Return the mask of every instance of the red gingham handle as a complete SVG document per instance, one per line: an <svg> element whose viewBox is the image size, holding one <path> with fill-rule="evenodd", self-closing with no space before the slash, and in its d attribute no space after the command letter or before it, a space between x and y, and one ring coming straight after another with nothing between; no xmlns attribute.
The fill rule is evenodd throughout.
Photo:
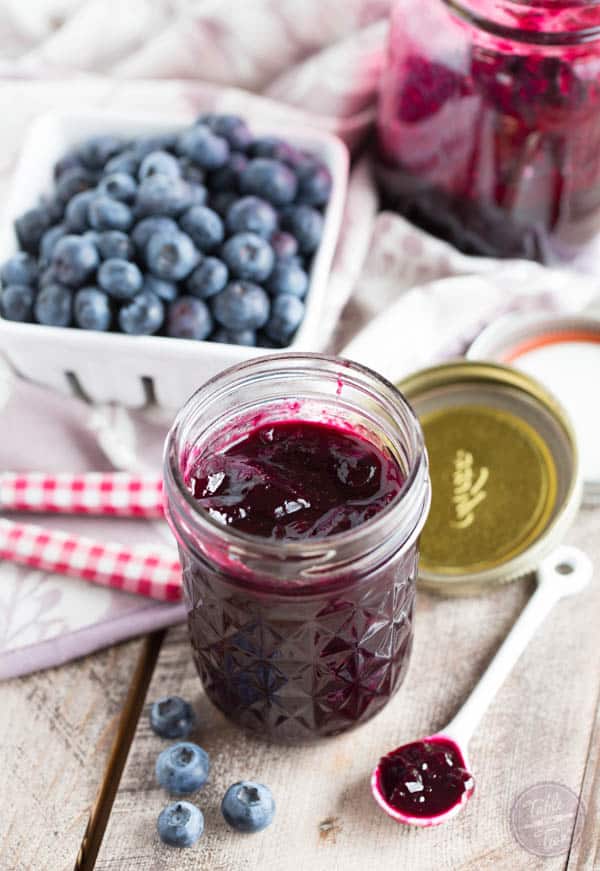
<svg viewBox="0 0 600 871"><path fill-rule="evenodd" d="M26 512L104 515L127 517L154 518L163 516L162 499L162 482L160 477L152 475L137 475L121 472L111 473L49 474L41 472L22 473L6 472L0 475L0 510Z"/></svg>
<svg viewBox="0 0 600 871"><path fill-rule="evenodd" d="M101 542L82 536L76 536L31 524L19 523L0 518L0 559L4 559L47 571L60 573L129 592L165 601L178 601L181 597L181 567L177 560L160 555L128 549L120 544Z"/></svg>

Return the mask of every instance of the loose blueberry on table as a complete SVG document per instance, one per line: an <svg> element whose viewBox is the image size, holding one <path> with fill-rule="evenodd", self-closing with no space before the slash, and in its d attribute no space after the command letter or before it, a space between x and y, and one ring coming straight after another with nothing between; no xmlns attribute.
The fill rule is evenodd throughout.
<svg viewBox="0 0 600 871"><path fill-rule="evenodd" d="M224 818L230 827L237 831L245 833L253 833L261 831L269 825L273 820L275 812L275 803L271 791L262 784L250 781L240 781L229 787L222 801L221 809Z"/></svg>
<svg viewBox="0 0 600 871"><path fill-rule="evenodd" d="M163 842L171 846L182 847L192 846L204 832L204 818L202 812L194 805L186 801L179 801L169 805L162 810L157 821L157 828L159 836Z"/></svg>
<svg viewBox="0 0 600 871"><path fill-rule="evenodd" d="M159 784L173 794L178 795L184 795L194 792L202 787L208 779L209 767L209 757L205 750L191 742L178 742L162 752L157 759L156 766L156 776Z"/></svg>
<svg viewBox="0 0 600 871"><path fill-rule="evenodd" d="M0 269L0 314L8 320L98 331L116 331L134 335L159 335L248 346L285 347L291 342L304 317L311 262L323 233L323 212L331 195L332 179L328 168L316 157L276 137L254 137L242 117L204 113L187 129L178 133L124 139L111 135L93 136L61 157L54 167L55 190L14 221L20 249Z"/></svg>
<svg viewBox="0 0 600 871"><path fill-rule="evenodd" d="M188 737L195 725L195 715L190 703L178 696L168 696L158 699L151 707L149 717L151 727L156 734L162 737L171 739Z"/></svg>

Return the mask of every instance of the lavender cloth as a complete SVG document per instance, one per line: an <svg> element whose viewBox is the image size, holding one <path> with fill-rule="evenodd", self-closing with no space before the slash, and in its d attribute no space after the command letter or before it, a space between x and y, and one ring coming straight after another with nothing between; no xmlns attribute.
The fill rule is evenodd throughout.
<svg viewBox="0 0 600 871"><path fill-rule="evenodd" d="M167 626L185 619L183 605L157 603L144 598L90 585L84 582L3 562L0 566L0 679L61 663L132 636ZM98 446L96 434L90 427L90 409L78 400L55 396L52 392L17 379L4 366L0 372L0 406L2 413L2 432L0 438L0 468L18 470L39 468L49 471L111 470L112 466ZM160 537L154 524L146 522L92 518L44 517L41 522L49 526L72 530L95 537L163 548L168 546L166 538ZM159 468L163 427L144 424L144 454Z"/></svg>
<svg viewBox="0 0 600 871"><path fill-rule="evenodd" d="M0 110L5 120L0 158L0 196L7 187L27 124L45 109L96 106L118 111L153 111L163 116L212 108L240 112L280 130L288 123L308 123L339 134L352 149L364 140L376 112L376 88L384 60L389 0L313 0L283 4L275 0L245 0L232 12L232 4L174 4L168 0L34 0L0 5ZM587 276L547 269L534 264L468 258L421 232L396 215L377 212L377 200L366 161L353 170L343 227L330 280L327 309L322 324L322 348L351 356L395 378L415 368L460 353L483 326L505 310L535 309L577 311L590 303L598 292L598 241L577 265ZM185 616L181 605L164 605L83 582L0 563L0 677L5 678L56 665L106 645L180 621ZM0 406L3 410L0 449L2 468L68 471L142 467L160 470L160 450L168 422L157 412L131 414L117 408L93 408L17 380L3 369L0 373ZM43 517L43 522L123 542L172 548L161 527L145 522Z"/></svg>

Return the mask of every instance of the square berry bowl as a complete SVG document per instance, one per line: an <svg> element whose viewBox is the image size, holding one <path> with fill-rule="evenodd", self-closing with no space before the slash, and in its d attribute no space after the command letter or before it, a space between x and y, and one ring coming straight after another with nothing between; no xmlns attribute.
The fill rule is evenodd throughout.
<svg viewBox="0 0 600 871"><path fill-rule="evenodd" d="M130 407L140 407L152 400L166 408L177 408L206 380L228 367L277 350L153 335L129 335L117 332L102 332L11 321L0 317L0 348L16 372L23 377L63 392L74 392L93 403L115 402ZM47 113L33 122L26 139L0 223L0 263L19 250L13 224L15 218L38 204L40 196L51 193L54 165L70 148L91 136L109 134L130 137L178 132L191 124L194 117L161 118L151 115L114 114L101 111ZM322 240L311 262L304 318L290 344L282 352L320 350L320 324L332 260L341 225L348 173L348 155L345 145L335 136L312 128L286 126L284 133L286 141L315 155L328 167L332 178L332 190L324 215ZM277 132L265 117L263 124L252 121L252 132L262 137Z"/></svg>

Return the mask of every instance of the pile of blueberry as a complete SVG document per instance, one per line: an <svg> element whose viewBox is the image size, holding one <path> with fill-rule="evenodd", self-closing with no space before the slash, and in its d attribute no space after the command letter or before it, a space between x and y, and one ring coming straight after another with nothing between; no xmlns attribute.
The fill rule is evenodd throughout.
<svg viewBox="0 0 600 871"><path fill-rule="evenodd" d="M206 751L191 741L180 741L164 750L158 757L156 764L156 775L158 783L174 796L188 795L202 788L208 780L210 763ZM274 818L275 804L270 790L262 784L251 781L239 781L228 787L221 804L221 812L229 826L238 832L251 833L260 831L268 826ZM193 845L204 832L204 817L201 810L194 804L185 800L179 800L166 806L159 815L157 823L158 834L163 842L172 846L185 847ZM178 696L170 696L157 700L150 709L150 725L154 732L165 739L187 738L195 727L195 716L190 704Z"/></svg>
<svg viewBox="0 0 600 871"><path fill-rule="evenodd" d="M203 113L192 126L179 133L139 137L128 142L110 134L92 137L56 162L54 193L16 219L15 228L21 250L1 267L0 314L9 320L101 331L119 331L133 335L161 335L251 346L286 347L303 319L311 260L322 237L323 213L333 185L329 170L318 158L276 137L254 137L242 117Z"/></svg>

